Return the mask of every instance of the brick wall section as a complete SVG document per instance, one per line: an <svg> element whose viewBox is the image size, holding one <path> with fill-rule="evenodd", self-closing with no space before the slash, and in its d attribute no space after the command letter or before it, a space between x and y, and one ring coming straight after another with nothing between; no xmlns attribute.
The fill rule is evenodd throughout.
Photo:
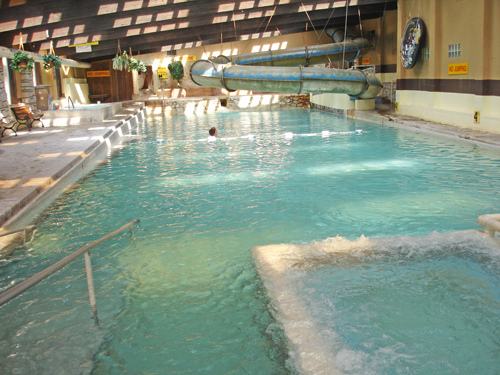
<svg viewBox="0 0 500 375"><path fill-rule="evenodd" d="M11 116L9 109L9 106L5 89L4 76L3 64L0 61L0 113L4 116L2 117L7 117Z"/></svg>
<svg viewBox="0 0 500 375"><path fill-rule="evenodd" d="M34 86L33 85L33 72L21 72L21 94L22 102L27 105L32 109L30 110L36 110L37 106Z"/></svg>
<svg viewBox="0 0 500 375"><path fill-rule="evenodd" d="M234 97L233 96L223 97L192 98L178 99L164 99L165 106L164 111L166 115L185 114L201 114L212 113L220 111L259 111L282 110L302 109L310 107L310 103L309 94L296 95L294 94L263 94L261 95L254 95ZM162 100L156 100L154 101L147 101L146 104L151 112L161 110L162 104Z"/></svg>
<svg viewBox="0 0 500 375"><path fill-rule="evenodd" d="M332 113L337 115L346 116L346 113L347 111L343 109L338 109L326 106L319 105L314 103L311 104L311 109L315 109L326 112Z"/></svg>

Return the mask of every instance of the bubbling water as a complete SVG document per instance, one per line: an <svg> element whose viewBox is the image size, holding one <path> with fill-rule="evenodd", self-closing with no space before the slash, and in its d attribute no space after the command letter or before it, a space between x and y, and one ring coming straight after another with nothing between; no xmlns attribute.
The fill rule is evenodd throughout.
<svg viewBox="0 0 500 375"><path fill-rule="evenodd" d="M352 241L339 237L309 244L273 245L253 248L252 253L261 277L275 306L275 316L283 325L291 346L291 355L301 374L362 374L407 373L422 374L435 373L476 372L479 364L493 374L500 370L500 366L497 360L500 307L500 243L479 231L463 231L444 234L435 233L421 237L403 237L371 239L364 237Z"/></svg>

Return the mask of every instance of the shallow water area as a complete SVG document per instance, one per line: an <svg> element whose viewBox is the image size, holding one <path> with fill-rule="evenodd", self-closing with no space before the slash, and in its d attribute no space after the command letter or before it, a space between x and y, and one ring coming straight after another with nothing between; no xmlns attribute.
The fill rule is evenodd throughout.
<svg viewBox="0 0 500 375"><path fill-rule="evenodd" d="M151 116L134 131L139 137L59 199L36 221L38 230L33 241L0 264L0 287L4 289L23 280L94 240L135 219L142 220L132 239L127 232L91 251L101 328L95 329L88 304L83 259L77 261L0 309L3 325L0 337L0 353L4 373L87 373L98 374L149 373L246 374L294 374L301 371L300 359L293 352L293 337L287 336L273 296L265 287L249 249L270 244L308 245L338 235L350 242L366 235L366 241L398 236L425 236L436 230L443 233L479 228L475 221L480 214L495 212L500 202L498 195L500 154L494 150L309 110L283 112L225 113L202 116ZM316 298L306 301L306 292L294 295L309 304L306 323L317 320L335 332L328 314L315 307ZM362 357L359 365L379 373L391 373L391 367L378 367ZM203 141L212 125L218 128L219 139L214 142ZM315 289L315 272L309 274L312 284L303 290ZM371 358L374 353L357 351ZM329 358L340 369L339 362Z"/></svg>

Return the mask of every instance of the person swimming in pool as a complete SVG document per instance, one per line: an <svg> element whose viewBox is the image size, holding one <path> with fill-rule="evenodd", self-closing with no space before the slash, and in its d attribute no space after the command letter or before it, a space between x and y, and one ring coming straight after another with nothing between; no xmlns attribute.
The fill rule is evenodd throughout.
<svg viewBox="0 0 500 375"><path fill-rule="evenodd" d="M212 127L209 131L209 136L207 140L210 142L215 142L217 138L217 129L214 127Z"/></svg>

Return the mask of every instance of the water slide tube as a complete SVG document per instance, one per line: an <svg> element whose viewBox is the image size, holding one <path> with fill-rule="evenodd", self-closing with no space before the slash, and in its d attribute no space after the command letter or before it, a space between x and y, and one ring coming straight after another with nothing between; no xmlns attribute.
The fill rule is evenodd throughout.
<svg viewBox="0 0 500 375"><path fill-rule="evenodd" d="M369 40L358 38L349 41L316 46L312 48L305 47L278 51L271 51L228 57L220 56L212 60L199 60L192 65L190 71L191 78L197 85L219 88L224 88L229 91L242 90L250 90L270 92L309 93L344 93L362 99L374 98L381 91L382 85L376 76L374 69L339 69L307 67L311 64L319 64L341 60L345 57L346 61L352 61L369 49L370 45Z"/></svg>

